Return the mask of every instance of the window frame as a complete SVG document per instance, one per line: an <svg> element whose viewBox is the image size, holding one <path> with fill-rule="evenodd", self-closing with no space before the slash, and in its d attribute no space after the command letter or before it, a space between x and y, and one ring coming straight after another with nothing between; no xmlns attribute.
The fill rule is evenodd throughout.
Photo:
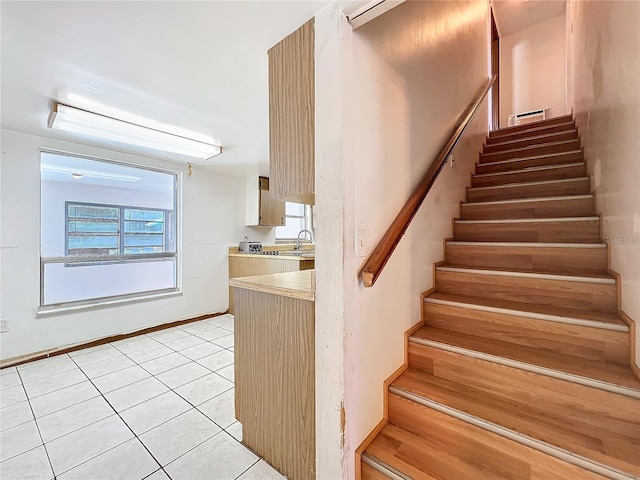
<svg viewBox="0 0 640 480"><path fill-rule="evenodd" d="M60 155L145 170L171 175L173 179L173 210L165 210L172 213L173 239L173 251L164 253L127 254L125 259L120 255L103 255L99 258L95 256L70 256L66 254L62 257L43 257L40 249L39 303L36 312L36 317L54 315L60 312L99 308L106 306L140 301L177 295L182 295L182 172L178 170L173 170L127 161L81 153L76 153L58 149L39 147L40 161L42 163L42 154ZM46 264L67 263L75 265L85 265L94 264L101 265L118 263L163 261L169 258L174 259L174 277L175 287L163 289L130 293L49 304L45 303L45 268ZM39 223L41 227L42 218L40 213ZM39 228L39 237L43 229Z"/></svg>
<svg viewBox="0 0 640 480"><path fill-rule="evenodd" d="M106 260L111 257L118 256L141 255L151 255L161 253L175 253L175 251L165 249L170 240L171 229L167 227L167 220L170 214L176 212L173 210L125 205L95 203L72 201L65 201L65 256L76 258L82 257L82 254L74 255L70 253L69 242L70 233L69 228L70 219L69 214L69 205L112 208L118 209L119 213L118 222L118 230L117 234L118 240L118 254L95 254L86 256L104 256ZM160 212L164 213L162 239L162 252L130 253L125 253L125 236L127 233L125 229L125 221L137 221L135 220L126 220L125 213L128 210ZM65 265L70 266L87 265L92 262L86 262L82 264L75 263ZM138 234L143 235L147 234L158 235L154 233L141 233L129 232L129 234L137 235ZM103 263L101 262L94 262L97 264Z"/></svg>
<svg viewBox="0 0 640 480"><path fill-rule="evenodd" d="M287 218L298 219L298 220L303 219L304 221L304 229L308 230L313 232L313 237L315 240L315 234L313 226L313 206L306 204L301 204L297 202L285 202L288 203L293 203L304 206L304 212L305 212L303 216L297 215L286 215L286 204L285 207L285 214L284 218L286 227ZM278 237L277 232L280 227L276 226L275 235L275 243L289 243L297 241L296 237L291 238L289 237Z"/></svg>

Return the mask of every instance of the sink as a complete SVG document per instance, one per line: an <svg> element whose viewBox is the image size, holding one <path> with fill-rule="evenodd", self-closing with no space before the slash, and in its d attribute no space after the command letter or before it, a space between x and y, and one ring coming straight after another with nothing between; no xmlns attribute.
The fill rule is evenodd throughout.
<svg viewBox="0 0 640 480"><path fill-rule="evenodd" d="M285 252L281 252L281 255L292 255L295 257L308 257L313 258L317 255L315 251L303 250L291 250L293 251Z"/></svg>

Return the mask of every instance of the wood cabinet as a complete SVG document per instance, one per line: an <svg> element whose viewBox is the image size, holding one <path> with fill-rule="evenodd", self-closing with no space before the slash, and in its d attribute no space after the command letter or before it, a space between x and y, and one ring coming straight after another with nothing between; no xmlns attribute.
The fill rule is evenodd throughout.
<svg viewBox="0 0 640 480"><path fill-rule="evenodd" d="M229 254L229 277L232 278L287 272L313 269L315 265L314 258L308 258L292 257L284 255L272 256L267 255L235 254ZM234 290L231 286L229 289L229 313L235 313L235 305Z"/></svg>
<svg viewBox="0 0 640 480"><path fill-rule="evenodd" d="M275 199L273 192L270 188L270 178L261 176L259 177L249 177L246 181L246 225L253 226L281 226L285 225L285 202Z"/></svg>
<svg viewBox="0 0 640 480"><path fill-rule="evenodd" d="M270 133L270 174L276 198L299 203L314 204L315 185L314 181L315 167L314 149L315 145L315 129L314 118L315 114L314 63L314 20L313 18L268 51L269 63L269 111Z"/></svg>
<svg viewBox="0 0 640 480"><path fill-rule="evenodd" d="M294 480L315 480L315 317L312 272L290 272L280 274L249 278L244 281L233 282L237 300L235 319L235 415L242 425L243 442L288 478Z"/></svg>

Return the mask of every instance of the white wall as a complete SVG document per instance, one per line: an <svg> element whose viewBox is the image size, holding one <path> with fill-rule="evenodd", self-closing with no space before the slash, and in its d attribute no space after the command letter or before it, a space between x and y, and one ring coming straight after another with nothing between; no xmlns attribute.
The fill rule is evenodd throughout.
<svg viewBox="0 0 640 480"><path fill-rule="evenodd" d="M486 102L455 153L455 168L446 167L373 289L360 286L357 275L365 258L355 258L354 231L365 229L369 254L455 126L456 120L488 80L488 2L442 2L405 2L350 34L338 18L326 25L316 16L316 43L319 29L331 30L340 42L323 39L316 49L316 208L317 229L316 366L322 377L317 380L317 404L318 478L354 478L354 451L383 417L383 381L404 362L404 332L420 320L420 294L432 286L432 264L443 259L443 239L452 235L452 218L458 215L458 203L462 198L488 129ZM344 436L336 423L343 405L335 396L343 391L346 416ZM336 463L342 452L342 466Z"/></svg>
<svg viewBox="0 0 640 480"><path fill-rule="evenodd" d="M597 1L574 1L568 3L569 29L573 24L573 33L569 32L570 56L568 66L570 82L570 101L580 133L597 201L597 210L603 214L603 235L613 240L611 247L611 268L622 275L622 309L638 323L640 319L640 86L640 2ZM640 365L640 339L636 338L636 363Z"/></svg>
<svg viewBox="0 0 640 480"><path fill-rule="evenodd" d="M204 166L193 166L193 176L186 175L186 166L144 157L135 156L3 130L1 134L2 151L1 164L1 230L0 247L2 266L0 282L0 314L10 320L10 331L0 335L1 359L6 359L85 342L104 337L209 313L226 311L228 307L228 247L236 245L245 236L268 243L273 242L273 229L255 229L245 227L245 179L213 173ZM39 300L40 208L40 147L183 172L181 201L182 225L182 295L178 296L42 317L36 315Z"/></svg>
<svg viewBox="0 0 640 480"><path fill-rule="evenodd" d="M550 115L554 117L566 114L566 93L565 18L562 14L500 38L500 127L508 126L508 115L544 108L551 108Z"/></svg>

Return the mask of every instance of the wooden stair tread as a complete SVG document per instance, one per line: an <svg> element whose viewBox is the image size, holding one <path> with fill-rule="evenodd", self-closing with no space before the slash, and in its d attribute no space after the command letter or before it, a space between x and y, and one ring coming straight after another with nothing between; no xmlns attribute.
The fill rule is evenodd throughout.
<svg viewBox="0 0 640 480"><path fill-rule="evenodd" d="M570 277L576 277L576 281L580 281L580 278L588 279L595 278L593 279L613 280L613 277L605 273L567 273L548 271L550 272L529 270L523 269L495 268L479 266L468 266L457 264L450 265L445 263L439 266L438 268L444 267L445 268L449 268L457 270L462 270L466 269L471 270L479 270L485 272L495 272L496 275L500 275L503 272L509 273L539 275L548 275L556 277L561 277L565 276Z"/></svg>
<svg viewBox="0 0 640 480"><path fill-rule="evenodd" d="M613 421L609 423L596 413L580 409L578 405L556 403L552 405L534 401L530 398L515 396L509 396L506 389L504 394L486 390L471 382L464 384L438 377L419 370L408 369L390 386L390 392L395 393L405 392L456 410L474 418L490 422L498 426L578 455L584 458L633 474L640 474L640 455L636 455L640 448L640 417L634 422L626 423L623 431L618 431L621 423Z"/></svg>
<svg viewBox="0 0 640 480"><path fill-rule="evenodd" d="M515 445L511 441L476 427L454 419L449 419L437 412L428 412L431 420L438 422L429 425L430 429L423 431L410 431L394 424L387 424L366 451L366 455L393 466L402 473L410 478L417 480L549 480L549 476L545 475L549 465L540 465L543 455L525 446ZM554 480L566 480L575 479L578 474L582 480L603 479L601 476L561 462L552 460L550 463L556 468ZM408 417L419 421L423 419L406 407L402 413ZM401 409L406 400L400 397L397 401ZM363 479L377 479L381 477L366 477L363 470Z"/></svg>
<svg viewBox="0 0 640 480"><path fill-rule="evenodd" d="M539 181L516 183L509 183L491 186L483 187L468 187L467 190L476 191L500 189L513 188L525 187L534 186L546 186L550 184L555 184L560 183L580 181L588 180L588 177L573 177L569 178L566 178L554 180Z"/></svg>
<svg viewBox="0 0 640 480"><path fill-rule="evenodd" d="M395 467L404 474L416 480L432 479L445 480L555 480L602 480L604 477L544 454L534 449L427 407L419 406L404 398L390 394L390 420L411 425L406 427L391 423L387 424L365 453Z"/></svg>
<svg viewBox="0 0 640 480"><path fill-rule="evenodd" d="M575 127L569 128L560 132L543 133L539 133L528 136L524 138L518 139L509 139L485 144L484 147L497 147L513 145L513 144L525 141L533 141L537 140L544 141L551 138L559 136L565 136L572 135L577 138L577 131Z"/></svg>
<svg viewBox="0 0 640 480"><path fill-rule="evenodd" d="M530 312L535 314L546 315L555 317L572 318L613 325L627 327L626 323L616 314L606 312L598 311L579 310L568 308L538 304L533 304L504 300L455 294L442 292L433 292L428 298L471 305L508 310L512 310L518 312Z"/></svg>
<svg viewBox="0 0 640 480"><path fill-rule="evenodd" d="M559 133L577 129L573 121L568 121L564 123L558 123L551 125L536 126L535 128L531 128L527 130L523 130L518 132L511 132L501 135L496 135L491 132L488 137L486 137L485 143L489 145L496 143L501 143L508 139L525 139L534 136L538 136L545 133Z"/></svg>
<svg viewBox="0 0 640 480"><path fill-rule="evenodd" d="M490 155L500 153L515 153L532 148L550 145L556 146L557 145L568 144L577 140L579 140L576 137L575 139L546 141L542 138L539 143L523 146L515 146L515 148L512 144L510 149L508 144L504 144L507 148L493 152L484 153L484 155ZM533 136L529 138L534 138Z"/></svg>
<svg viewBox="0 0 640 480"><path fill-rule="evenodd" d="M573 375L631 389L640 392L640 382L629 367L570 355L553 350L536 348L507 342L424 326L414 334L412 338L429 340L484 354L508 359L523 363Z"/></svg>
<svg viewBox="0 0 640 480"><path fill-rule="evenodd" d="M569 123L573 124L574 122L571 114L560 116L526 124L505 127L491 131L488 138L492 138L515 132L527 131L529 130L543 128L553 125L557 125Z"/></svg>
<svg viewBox="0 0 640 480"><path fill-rule="evenodd" d="M473 177L476 178L499 176L513 175L523 173L528 173L549 170L557 170L566 169L570 167L583 165L584 164L583 160L578 162L575 162L563 164L551 164L547 165L526 167L521 169L495 172L478 174L474 174Z"/></svg>

